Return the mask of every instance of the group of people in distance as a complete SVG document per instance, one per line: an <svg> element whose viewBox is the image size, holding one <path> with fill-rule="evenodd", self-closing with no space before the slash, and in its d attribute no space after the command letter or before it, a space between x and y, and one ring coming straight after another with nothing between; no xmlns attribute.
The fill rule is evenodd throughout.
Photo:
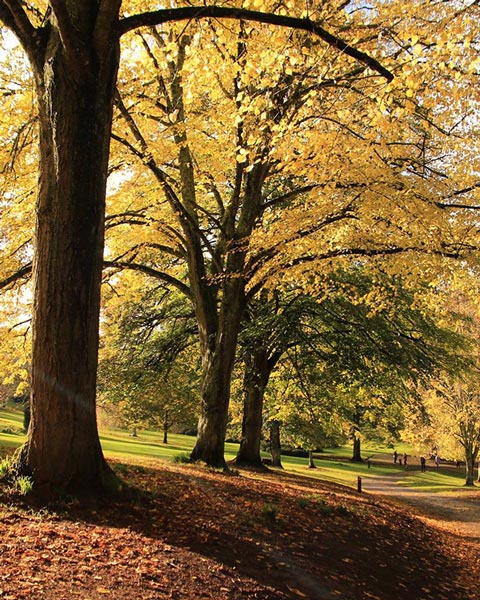
<svg viewBox="0 0 480 600"><path fill-rule="evenodd" d="M398 464L407 468L408 464L408 456L405 452L401 457L395 449L393 455L393 460L394 464ZM420 458L421 471L424 472L426 471L426 458L423 454ZM438 453L434 455L434 459L436 467L439 467L440 463L440 457Z"/></svg>
<svg viewBox="0 0 480 600"><path fill-rule="evenodd" d="M404 453L402 457L398 454L396 450L394 450L393 456L394 464L399 464L400 466L404 465L406 469L408 465L408 457L407 453Z"/></svg>

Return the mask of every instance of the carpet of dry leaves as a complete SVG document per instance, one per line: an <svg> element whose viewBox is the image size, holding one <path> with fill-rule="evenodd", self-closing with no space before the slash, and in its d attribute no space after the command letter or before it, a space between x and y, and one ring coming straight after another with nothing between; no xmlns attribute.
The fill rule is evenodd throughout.
<svg viewBox="0 0 480 600"><path fill-rule="evenodd" d="M277 600L305 598L309 600L479 600L480 562L478 546L424 523L409 511L366 493L328 483L278 472L226 474L191 465L162 464L150 467L112 463L123 479L141 491L127 497L87 503L73 500L42 509L34 508L5 488L0 488L0 600L73 600L96 600L199 599L233 600L248 599Z"/></svg>

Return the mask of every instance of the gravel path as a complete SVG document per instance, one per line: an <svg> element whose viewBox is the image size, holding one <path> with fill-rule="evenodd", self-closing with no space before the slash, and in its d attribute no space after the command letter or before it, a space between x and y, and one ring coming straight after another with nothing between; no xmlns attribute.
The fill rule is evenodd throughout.
<svg viewBox="0 0 480 600"><path fill-rule="evenodd" d="M397 501L408 505L423 519L429 523L452 532L466 540L480 545L480 488L460 488L458 492L440 493L430 493L402 485L402 480L409 472L395 471L390 475L375 477L363 477L363 490L369 493L382 495L391 500Z"/></svg>

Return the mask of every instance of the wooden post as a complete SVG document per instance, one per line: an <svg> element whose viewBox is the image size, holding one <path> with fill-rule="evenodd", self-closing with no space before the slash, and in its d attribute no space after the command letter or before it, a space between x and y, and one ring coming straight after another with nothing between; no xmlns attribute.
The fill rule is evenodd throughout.
<svg viewBox="0 0 480 600"><path fill-rule="evenodd" d="M358 475L357 482L357 490L360 494L362 491L362 478L359 476Z"/></svg>

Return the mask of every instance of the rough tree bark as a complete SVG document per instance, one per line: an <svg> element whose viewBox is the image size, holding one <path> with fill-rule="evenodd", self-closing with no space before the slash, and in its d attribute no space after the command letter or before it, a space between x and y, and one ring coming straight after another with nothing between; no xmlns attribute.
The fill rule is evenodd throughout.
<svg viewBox="0 0 480 600"><path fill-rule="evenodd" d="M34 30L19 5L16 10L4 8L17 3L0 3L0 18L16 32L29 56L36 82L39 116L40 169L36 216L36 254L34 264L34 290L31 415L28 440L19 457L18 471L32 475L36 489L47 495L70 491L97 489L110 485L114 478L103 457L97 431L95 398L101 275L103 254L105 193L114 87L119 59L118 37L115 29L120 0L106 3L97 1L51 3L53 10L43 28Z"/></svg>
<svg viewBox="0 0 480 600"><path fill-rule="evenodd" d="M260 453L263 419L263 409L265 392L270 376L282 353L281 350L272 354L260 342L247 350L248 353L245 360L244 391L244 398L241 441L235 462L239 465L258 467L262 465Z"/></svg>
<svg viewBox="0 0 480 600"><path fill-rule="evenodd" d="M191 460L202 460L209 465L222 468L226 466L224 455L224 447L228 417L228 411L230 396L230 384L234 363L238 336L245 302L243 280L239 279L225 282L217 328L209 335L205 335L208 329L200 327L200 333L203 367L200 412L197 440L191 455Z"/></svg>
<svg viewBox="0 0 480 600"><path fill-rule="evenodd" d="M267 354L264 348L259 347L249 350L245 360L244 391L243 417L242 424L242 435L239 450L235 459L236 464L258 467L262 466L260 452L263 417L263 403L265 390L270 373Z"/></svg>

